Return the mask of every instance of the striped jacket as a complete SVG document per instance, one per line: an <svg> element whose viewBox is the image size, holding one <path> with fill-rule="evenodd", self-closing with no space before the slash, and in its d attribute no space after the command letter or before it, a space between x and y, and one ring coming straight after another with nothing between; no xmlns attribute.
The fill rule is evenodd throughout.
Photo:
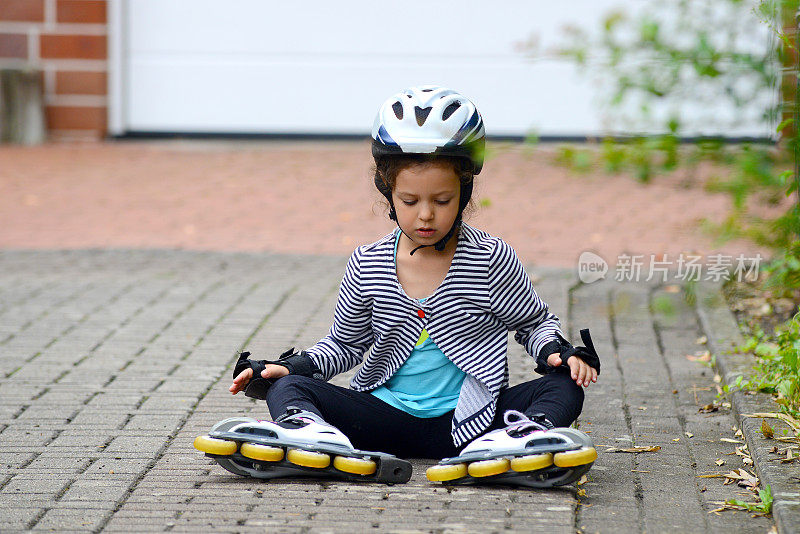
<svg viewBox="0 0 800 534"><path fill-rule="evenodd" d="M452 423L452 437L458 447L484 432L493 421L499 391L508 386L507 349L507 332L513 329L517 341L535 358L547 343L557 341L561 334L559 320L536 294L530 280L511 246L484 232L463 223L450 269L439 288L422 304L406 295L396 275L394 256L394 232L374 243L358 247L350 257L340 288L332 326L328 335L306 351L327 380L364 362L350 383L355 391L369 391L385 383L407 359L423 329L450 360L467 374L462 387ZM371 344L373 349L363 358Z"/></svg>

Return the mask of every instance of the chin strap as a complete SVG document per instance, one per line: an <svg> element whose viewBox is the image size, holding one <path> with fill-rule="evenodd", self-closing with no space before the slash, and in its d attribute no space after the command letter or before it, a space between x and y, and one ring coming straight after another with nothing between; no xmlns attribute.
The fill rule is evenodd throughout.
<svg viewBox="0 0 800 534"><path fill-rule="evenodd" d="M433 245L420 245L412 249L410 253L411 256L418 250L425 247L433 246L438 251L443 251L447 243L454 235L460 226L461 222L461 215L459 214L447 234L441 239ZM412 242L416 242L401 228L398 222L398 227L402 233L408 237ZM391 218L397 223L396 216ZM390 218L391 216L393 213L390 213Z"/></svg>
<svg viewBox="0 0 800 534"><path fill-rule="evenodd" d="M462 221L462 214L468 202L471 197L473 186L472 182L460 185L459 209L458 214L452 226L448 232L443 238L433 245L420 245L411 250L410 255L412 255L418 250L428 246L432 246L438 251L442 251L451 237L456 233L460 226ZM400 226L398 221L396 212L390 191L379 180L376 175L375 183L380 192L385 196L388 201L390 208L388 216L392 220L397 223L402 233L406 235L412 242L416 242Z"/></svg>

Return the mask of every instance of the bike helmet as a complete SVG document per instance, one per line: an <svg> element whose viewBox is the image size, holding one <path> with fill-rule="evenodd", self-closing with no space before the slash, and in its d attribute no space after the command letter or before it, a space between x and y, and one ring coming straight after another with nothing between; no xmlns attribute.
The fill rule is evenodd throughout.
<svg viewBox="0 0 800 534"><path fill-rule="evenodd" d="M458 157L468 160L472 165L472 175L478 175L482 169L485 147L485 132L482 117L473 103L467 98L453 90L433 85L425 85L404 90L387 99L380 108L373 125L372 134L372 153L377 165L380 157L402 155L437 155ZM472 181L468 183L462 183L458 214L449 232L433 246L437 250L441 251L460 225L462 212L469 201L472 191ZM390 207L389 215L392 220L397 221L391 190L376 171L375 185L388 200ZM411 255L418 250L421 246L412 250Z"/></svg>
<svg viewBox="0 0 800 534"><path fill-rule="evenodd" d="M473 164L473 172L476 176L482 169L485 144L485 133L482 117L473 103L465 97L453 90L433 85L408 88L391 97L383 103L376 117L372 131L372 153L375 158L386 155L407 154L436 154L468 158Z"/></svg>

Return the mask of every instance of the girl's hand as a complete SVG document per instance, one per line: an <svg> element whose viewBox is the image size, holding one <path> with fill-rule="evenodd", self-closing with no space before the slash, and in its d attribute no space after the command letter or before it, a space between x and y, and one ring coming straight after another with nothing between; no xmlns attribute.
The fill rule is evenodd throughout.
<svg viewBox="0 0 800 534"><path fill-rule="evenodd" d="M234 395L245 389L252 377L253 370L249 368L243 371L238 376L234 378L233 382L229 389L230 392ZM261 378L269 378L276 379L290 374L287 368L281 365L271 364L267 364L265 369L261 373Z"/></svg>
<svg viewBox="0 0 800 534"><path fill-rule="evenodd" d="M580 386L588 387L590 383L597 381L597 371L582 360L576 356L571 356L567 361L567 365L569 366L572 379ZM552 367L557 367L563 364L559 353L553 353L547 357L547 363Z"/></svg>

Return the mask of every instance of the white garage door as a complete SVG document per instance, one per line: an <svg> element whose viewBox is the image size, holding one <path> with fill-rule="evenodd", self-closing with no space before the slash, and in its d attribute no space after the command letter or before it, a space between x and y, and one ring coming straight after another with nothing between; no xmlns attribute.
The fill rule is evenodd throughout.
<svg viewBox="0 0 800 534"><path fill-rule="evenodd" d="M521 50L521 45L537 34L540 43L556 43L567 23L595 29L609 9L619 6L620 0L572 0L562 3L526 0L461 0L457 2L410 0L389 3L363 0L288 2L253 0L121 0L117 2L121 49L115 66L121 77L117 98L112 98L112 133L145 132L316 134L368 134L378 105L391 94L410 85L433 83L453 87L473 99L483 114L489 134L523 136L534 129L542 136L594 136L604 131L592 82L569 63L542 56L531 60ZM765 135L765 124L749 124L738 134Z"/></svg>

